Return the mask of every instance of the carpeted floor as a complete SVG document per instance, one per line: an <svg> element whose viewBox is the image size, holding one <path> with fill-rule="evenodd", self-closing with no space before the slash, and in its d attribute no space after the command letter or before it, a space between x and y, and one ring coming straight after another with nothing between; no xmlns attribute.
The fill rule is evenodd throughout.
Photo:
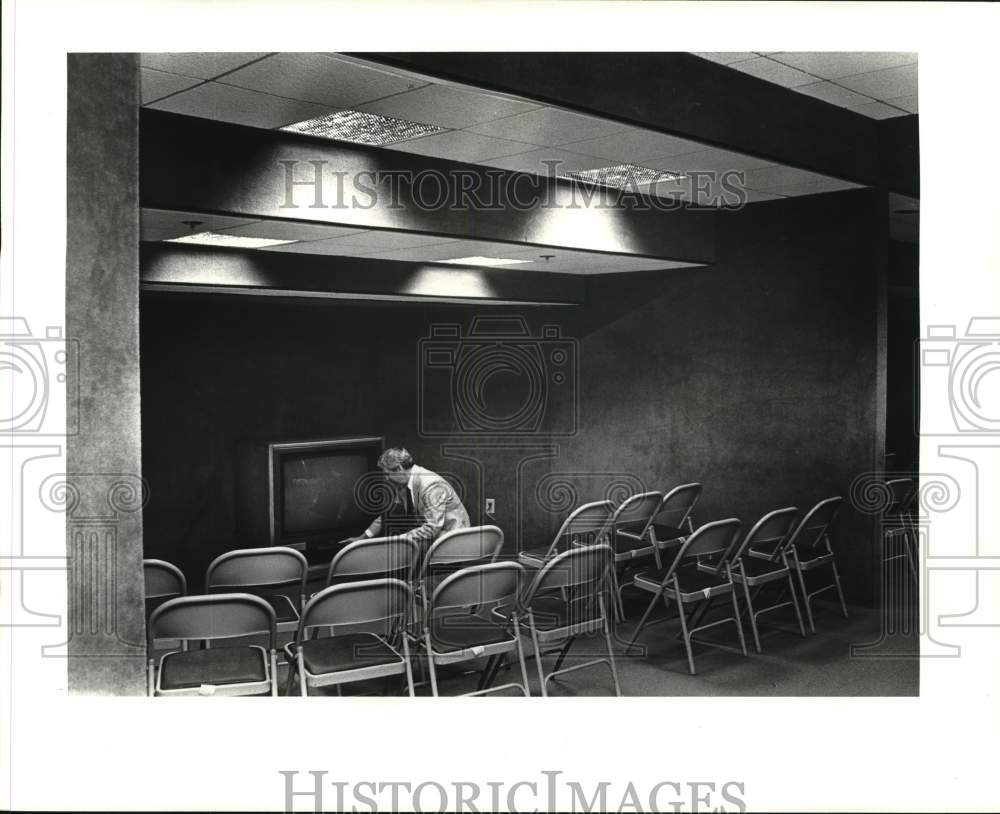
<svg viewBox="0 0 1000 814"><path fill-rule="evenodd" d="M874 609L849 607L849 618L843 618L839 606L817 600L814 606L816 633L801 637L792 614L781 609L763 618L775 627L760 627L762 653L755 652L749 624L744 624L749 655L694 644L696 675L690 675L676 615L647 627L638 641L641 646L625 653L625 647L645 606L642 596L633 596L626 599L626 620L617 626L614 645L618 673L624 696L918 696L919 692L918 659L905 656L915 647L915 634L882 636L884 613ZM603 696L615 694L610 672L606 665L595 665L556 678L548 684L550 696ZM456 695L475 690L480 673L470 671L482 665L474 661L462 667L439 670L439 694ZM602 639L588 638L575 642L563 666L569 666L606 653ZM730 623L701 634L732 647L739 647L735 627ZM349 693L402 693L402 681L354 686ZM529 647L527 665L531 694L540 696L537 669ZM518 680L519 669L515 665L500 672L496 685ZM284 693L287 667L281 666L281 688ZM431 695L427 684L418 687L417 695ZM864 648L865 655L852 654L852 646ZM336 695L336 690L318 690L317 695ZM545 664L550 666L555 657L547 655ZM912 612L905 618L912 628Z"/></svg>

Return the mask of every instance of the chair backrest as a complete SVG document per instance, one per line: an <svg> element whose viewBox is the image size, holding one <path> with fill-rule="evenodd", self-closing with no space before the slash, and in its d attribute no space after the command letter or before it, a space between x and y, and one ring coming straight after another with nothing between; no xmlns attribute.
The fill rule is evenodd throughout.
<svg viewBox="0 0 1000 814"><path fill-rule="evenodd" d="M446 577L434 590L429 607L429 613L433 615L443 610L455 610L495 606L509 602L514 603L521 593L525 572L523 566L515 562L498 562L464 568Z"/></svg>
<svg viewBox="0 0 1000 814"><path fill-rule="evenodd" d="M276 619L274 610L265 600L251 594L241 593L224 593L220 594L185 596L169 600L152 611L147 628L147 646L152 653L154 639L207 640L232 638L262 634L268 634L270 638L270 649L275 649Z"/></svg>
<svg viewBox="0 0 1000 814"><path fill-rule="evenodd" d="M264 547L229 551L215 558L207 568L205 582L206 593L229 592L239 589L270 588L276 589L298 584L300 596L305 594L308 571L307 560L301 552L287 547Z"/></svg>
<svg viewBox="0 0 1000 814"><path fill-rule="evenodd" d="M606 535L614 510L614 503L608 499L581 505L567 516L556 533L545 557L546 561L558 552L573 548L577 542L598 543Z"/></svg>
<svg viewBox="0 0 1000 814"><path fill-rule="evenodd" d="M735 551L732 558L734 562L743 557L750 549L761 545L773 543L776 555L780 557L780 553L789 540L800 515L798 508L794 507L788 507L769 512L759 519L749 531Z"/></svg>
<svg viewBox="0 0 1000 814"><path fill-rule="evenodd" d="M444 534L432 543L423 559L418 578L422 578L432 572L439 574L484 561L495 562L500 553L505 539L500 527L490 525L458 529Z"/></svg>
<svg viewBox="0 0 1000 814"><path fill-rule="evenodd" d="M661 507L664 495L660 492L651 491L634 495L626 499L615 509L610 522L610 527L616 532L623 530L627 530L632 534L640 537L646 534L650 525Z"/></svg>
<svg viewBox="0 0 1000 814"><path fill-rule="evenodd" d="M166 561L157 559L143 559L143 566L144 583L146 600L157 600L186 595L186 580L184 575L178 567Z"/></svg>
<svg viewBox="0 0 1000 814"><path fill-rule="evenodd" d="M375 537L350 543L339 551L330 564L327 574L327 587L338 583L385 578L399 579L407 582L412 579L416 564L419 549L417 543L399 535L391 537Z"/></svg>
<svg viewBox="0 0 1000 814"><path fill-rule="evenodd" d="M689 522L691 513L701 494L703 488L701 483L687 483L673 488L664 495L661 505L654 517L654 522L659 522L677 528L682 528L685 523Z"/></svg>
<svg viewBox="0 0 1000 814"><path fill-rule="evenodd" d="M885 484L890 493L890 502L883 512L888 516L898 516L909 510L912 499L916 496L915 481L909 478L888 479Z"/></svg>
<svg viewBox="0 0 1000 814"><path fill-rule="evenodd" d="M609 544L603 543L592 546L572 549L561 553L549 560L539 571L525 593L522 606L526 607L537 594L560 590L568 597L584 595L598 590L612 566L613 552Z"/></svg>
<svg viewBox="0 0 1000 814"><path fill-rule="evenodd" d="M805 516L793 533L786 546L786 551L794 548L811 549L820 545L826 537L828 528L838 513L843 502L843 498L838 496L820 500Z"/></svg>
<svg viewBox="0 0 1000 814"><path fill-rule="evenodd" d="M673 575L683 560L695 557L712 557L711 564L716 573L723 571L735 552L737 540L742 524L738 518L729 518L704 524L696 529L683 543L665 577L665 581Z"/></svg>
<svg viewBox="0 0 1000 814"><path fill-rule="evenodd" d="M297 637L300 642L304 639L304 635L310 628L319 626L330 627L335 636L338 628L348 628L355 632L362 629L383 632L388 632L406 622L412 606L413 596L410 586L402 580L391 578L375 579L340 583L326 588L314 595L305 606L300 621Z"/></svg>

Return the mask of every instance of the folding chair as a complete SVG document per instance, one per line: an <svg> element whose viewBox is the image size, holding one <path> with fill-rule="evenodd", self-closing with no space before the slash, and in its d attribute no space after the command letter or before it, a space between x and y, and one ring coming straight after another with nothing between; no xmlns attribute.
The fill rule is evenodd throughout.
<svg viewBox="0 0 1000 814"><path fill-rule="evenodd" d="M888 479L885 484L890 493L890 503L883 512L882 523L883 548L882 555L883 566L887 563L902 559L906 561L913 580L917 582L916 556L915 551L917 543L912 515L912 509L918 494L915 481L908 478Z"/></svg>
<svg viewBox="0 0 1000 814"><path fill-rule="evenodd" d="M465 528L452 531L444 534L434 541L424 557L415 577L415 584L425 607L428 598L440 582L450 574L464 567L496 561L503 547L504 535L499 527L491 525Z"/></svg>
<svg viewBox="0 0 1000 814"><path fill-rule="evenodd" d="M278 632L293 631L297 628L301 610L305 601L308 564L303 554L296 550L284 547L268 547L232 550L216 557L207 568L205 580L206 593L241 591L259 596L270 604L275 612ZM294 587L298 588L295 602L280 590Z"/></svg>
<svg viewBox="0 0 1000 814"><path fill-rule="evenodd" d="M405 629L413 601L411 586L400 580L389 578L340 583L326 588L314 595L305 606L294 641L285 646L285 652L290 666L286 694L291 694L295 677L298 676L301 695L306 696L310 688L336 685L339 693L341 684L397 675L405 675L409 696L414 696L409 650ZM310 638L317 628L329 628L331 636Z"/></svg>
<svg viewBox="0 0 1000 814"><path fill-rule="evenodd" d="M635 574L634 586L654 594L626 649L631 649L661 596L669 612L671 599L676 602L690 671L692 675L696 674L691 645L692 641L727 650L732 649L719 643L694 638L692 634L732 621L736 626L743 656L747 653L731 570L731 558L741 526L739 519L732 518L708 523L700 527L685 540L671 565L664 569ZM704 624L699 624L716 597L730 595L734 615ZM682 567L693 558L707 558L712 565L702 568ZM685 604L699 603L692 612L689 627Z"/></svg>
<svg viewBox="0 0 1000 814"><path fill-rule="evenodd" d="M613 566L613 551L607 543L565 551L548 561L536 575L521 601L514 609L528 624L528 633L531 637L543 697L547 696L547 684L555 676L606 663L612 674L616 696L622 696L610 635L610 626L604 599L604 585ZM592 659L563 669L562 664L576 638L591 633L601 633L607 649L607 658ZM543 647L561 646L554 668L546 674L543 663ZM496 613L511 617L511 609L500 609Z"/></svg>
<svg viewBox="0 0 1000 814"><path fill-rule="evenodd" d="M418 544L402 536L376 537L356 541L345 546L340 550L331 562L327 572L326 587L342 583L383 578L397 579L407 583L412 581L417 562L419 548Z"/></svg>
<svg viewBox="0 0 1000 814"><path fill-rule="evenodd" d="M731 558L731 575L734 582L742 587L757 653L762 652L757 621L761 615L791 605L794 609L801 635L806 635L788 560L787 545L792 540L792 532L799 517L799 510L793 506L773 511L765 515L752 527ZM791 600L778 602L756 610L753 601L765 585L786 580ZM772 556L768 561L747 556L751 548L774 545ZM711 565L700 561L698 567L703 570L711 569Z"/></svg>
<svg viewBox="0 0 1000 814"><path fill-rule="evenodd" d="M187 591L186 580L184 575L178 567L166 561L157 559L143 559L143 568L146 616L147 620L155 609L169 599L186 595Z"/></svg>
<svg viewBox="0 0 1000 814"><path fill-rule="evenodd" d="M840 580L829 538L829 527L844 502L840 496L821 500L805 515L784 548L788 555L789 566L797 575L811 632L816 632L810 603L813 597L827 590L836 589L844 617L848 615ZM833 582L810 592L806 588L804 573L826 565L831 567ZM749 556L770 561L781 543L772 542L758 544L748 548Z"/></svg>
<svg viewBox="0 0 1000 814"><path fill-rule="evenodd" d="M526 696L530 696L521 635L520 621L516 606L522 588L524 569L519 563L498 562L464 568L446 577L432 593L424 620L423 644L428 664L432 694L438 697L437 666L456 663L480 657L488 657L478 689L465 695L478 696L513 688L519 689ZM488 686L499 670L499 657L517 652L522 680L493 687ZM491 612L502 604L516 607L505 620L495 617Z"/></svg>
<svg viewBox="0 0 1000 814"><path fill-rule="evenodd" d="M675 487L665 494L661 505L654 518L650 531L657 551L661 551L681 544L694 530L691 513L702 492L702 483L689 483Z"/></svg>
<svg viewBox="0 0 1000 814"><path fill-rule="evenodd" d="M632 583L624 581L625 573L630 565L641 559L655 556L657 567L661 565L658 551L649 532L654 518L662 504L663 493L652 491L631 496L622 502L614 511L609 521L610 541L613 552L613 567L610 574L617 619L624 619L624 610L621 590ZM587 544L578 541L578 546Z"/></svg>
<svg viewBox="0 0 1000 814"><path fill-rule="evenodd" d="M543 564L557 554L570 549L577 543L582 542L589 544L600 542L604 540L615 505L609 500L586 503L574 510L562 523L551 543L547 546L523 550L518 554L518 561L527 568L540 569Z"/></svg>
<svg viewBox="0 0 1000 814"><path fill-rule="evenodd" d="M234 695L277 694L276 645L276 619L274 609L262 598L247 593L229 593L180 597L168 600L153 611L147 627L147 652L152 654L155 639L201 640L206 642L267 634L269 638L268 650L258 645L225 646L208 649L174 651L164 654L158 662L150 655L147 665L148 691L149 696L202 695L230 696Z"/></svg>

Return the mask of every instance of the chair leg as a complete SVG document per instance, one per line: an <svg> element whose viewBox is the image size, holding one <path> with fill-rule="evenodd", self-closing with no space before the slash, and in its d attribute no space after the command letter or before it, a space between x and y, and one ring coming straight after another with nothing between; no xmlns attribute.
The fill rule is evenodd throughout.
<svg viewBox="0 0 1000 814"><path fill-rule="evenodd" d="M747 604L749 618L753 635L755 646L758 653L762 652L758 628L756 622L756 615L752 604L751 593L747 584L744 580L742 583L744 597ZM734 601L735 599L735 590L734 592Z"/></svg>
<svg viewBox="0 0 1000 814"><path fill-rule="evenodd" d="M271 697L278 697L278 685L277 662L275 649L271 648L269 655L271 686Z"/></svg>
<svg viewBox="0 0 1000 814"><path fill-rule="evenodd" d="M800 609L790 569L787 576L789 592L791 600L796 616L801 635L804 639L806 637L806 633L801 612Z"/></svg>
<svg viewBox="0 0 1000 814"><path fill-rule="evenodd" d="M686 651L691 676L696 674L691 646L690 636L688 629L685 612L682 601L678 592L676 597L681 625L682 636Z"/></svg>
<svg viewBox="0 0 1000 814"><path fill-rule="evenodd" d="M640 620L630 640L626 646L626 652L631 649L634 645L643 628L657 603L662 595L662 591L658 591L653 596L646 610Z"/></svg>
<svg viewBox="0 0 1000 814"><path fill-rule="evenodd" d="M519 622L516 614L512 615L513 628L517 643L516 647L523 685L524 693L526 697L530 697L530 690L522 639Z"/></svg>
<svg viewBox="0 0 1000 814"><path fill-rule="evenodd" d="M815 626L810 604L810 597L807 591L804 579L804 574L800 568L795 568L798 578L804 603L807 619L809 624L810 632L815 633Z"/></svg>
<svg viewBox="0 0 1000 814"><path fill-rule="evenodd" d="M734 619L739 637L742 652L745 657L748 655L740 614L735 588L730 591L734 614ZM758 643L758 651L760 649Z"/></svg>
<svg viewBox="0 0 1000 814"><path fill-rule="evenodd" d="M609 667L612 673L617 698L623 696L616 667L610 632L610 627L605 607L599 595L598 599L602 622L602 628L607 649Z"/></svg>
<svg viewBox="0 0 1000 814"><path fill-rule="evenodd" d="M553 672L557 672L566 656L576 637L575 636L571 636L560 651L554 667Z"/></svg>
<svg viewBox="0 0 1000 814"><path fill-rule="evenodd" d="M547 697L546 683L542 661L542 654L538 639L532 611L529 608L528 615L529 628L535 655L536 666L540 683L540 689L542 697Z"/></svg>
<svg viewBox="0 0 1000 814"><path fill-rule="evenodd" d="M413 677L412 673L411 660L407 638L407 634L405 630L401 632L401 643L403 654L406 680L409 697L414 697L415 693Z"/></svg>
<svg viewBox="0 0 1000 814"><path fill-rule="evenodd" d="M839 574L835 562L831 561L831 565L836 589L840 602L844 618L848 618L848 613L842 589Z"/></svg>
<svg viewBox="0 0 1000 814"><path fill-rule="evenodd" d="M427 660L427 667L430 678L431 688L433 697L438 697L438 690L435 666L433 656L433 651L429 629L425 631L425 641Z"/></svg>

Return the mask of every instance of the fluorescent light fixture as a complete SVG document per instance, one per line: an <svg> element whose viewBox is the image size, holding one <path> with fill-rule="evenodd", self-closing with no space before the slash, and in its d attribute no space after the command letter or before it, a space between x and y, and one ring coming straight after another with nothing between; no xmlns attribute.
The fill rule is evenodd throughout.
<svg viewBox="0 0 1000 814"><path fill-rule="evenodd" d="M478 256L465 257L433 261L437 263L461 265L495 267L512 265L530 263L534 261L528 260L506 258L501 258Z"/></svg>
<svg viewBox="0 0 1000 814"><path fill-rule="evenodd" d="M383 146L426 135L442 132L447 128L358 111L345 110L284 126L280 130L375 146Z"/></svg>
<svg viewBox="0 0 1000 814"><path fill-rule="evenodd" d="M212 246L223 246L237 248L245 248L256 249L293 243L300 242L295 240L245 236L211 232L202 232L168 240L165 242L172 242Z"/></svg>
<svg viewBox="0 0 1000 814"><path fill-rule="evenodd" d="M686 176L674 172L658 170L631 164L620 164L611 166L576 172L567 173L565 177L590 184L614 188L625 188L643 186L661 182L678 180Z"/></svg>

